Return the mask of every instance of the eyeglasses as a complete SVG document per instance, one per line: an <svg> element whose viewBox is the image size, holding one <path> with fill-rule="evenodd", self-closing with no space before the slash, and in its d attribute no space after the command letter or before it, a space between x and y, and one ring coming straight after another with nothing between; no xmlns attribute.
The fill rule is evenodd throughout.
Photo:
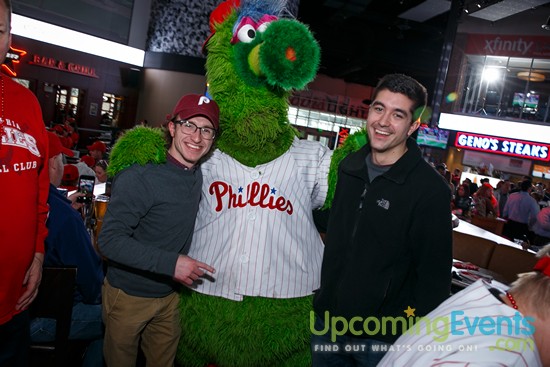
<svg viewBox="0 0 550 367"><path fill-rule="evenodd" d="M178 124L182 126L182 130L184 134L189 135L194 134L199 128L200 134L204 139L211 140L216 136L216 130L212 128L208 127L199 127L191 121L183 120L175 120L173 124Z"/></svg>

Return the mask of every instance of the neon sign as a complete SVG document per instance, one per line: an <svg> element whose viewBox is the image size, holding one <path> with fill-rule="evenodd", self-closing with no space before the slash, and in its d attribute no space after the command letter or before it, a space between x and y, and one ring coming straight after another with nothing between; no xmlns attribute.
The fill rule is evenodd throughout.
<svg viewBox="0 0 550 367"><path fill-rule="evenodd" d="M72 73L86 76L95 78L99 78L96 73L95 68L87 66L55 59L50 57L43 56L37 55L33 55L32 61L28 62L31 64L58 70Z"/></svg>
<svg viewBox="0 0 550 367"><path fill-rule="evenodd" d="M15 71L14 65L19 63L21 58L22 57L27 54L27 52L23 50L17 49L11 46L6 55L4 63L2 65L2 69L6 71L9 75L13 77L17 76L17 73Z"/></svg>
<svg viewBox="0 0 550 367"><path fill-rule="evenodd" d="M463 149L475 150L489 153L512 156L522 158L544 161L550 161L550 145L546 144L496 137L460 132L456 133L455 147Z"/></svg>
<svg viewBox="0 0 550 367"><path fill-rule="evenodd" d="M336 146L338 146L342 145L346 138L350 135L351 129L346 127L340 127L339 130L337 138L337 142Z"/></svg>

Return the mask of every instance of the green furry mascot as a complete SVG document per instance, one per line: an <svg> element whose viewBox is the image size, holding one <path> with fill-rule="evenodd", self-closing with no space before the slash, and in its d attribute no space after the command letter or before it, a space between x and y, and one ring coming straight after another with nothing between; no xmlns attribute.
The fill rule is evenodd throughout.
<svg viewBox="0 0 550 367"><path fill-rule="evenodd" d="M211 277L206 277L182 294L181 303L182 336L178 350L178 363L183 366L288 366L294 367L311 365L309 342L313 291L319 287L323 245L313 221L312 211L330 204L334 190L338 162L349 152L356 150L366 142L364 131L353 135L335 154L317 142L298 140L296 131L288 121L288 99L293 90L302 89L316 76L320 55L318 44L306 26L296 20L283 18L285 2L274 0L230 0L222 2L211 14L210 23L212 34L205 44L207 54L206 69L210 95L220 106L220 135L216 142L217 148L201 166L204 178L203 193L189 256L214 266L216 273ZM160 133L154 129L139 127L127 132L113 148L108 172L112 175L133 163L162 162L164 148ZM144 156L129 153L133 147L149 145Z"/></svg>

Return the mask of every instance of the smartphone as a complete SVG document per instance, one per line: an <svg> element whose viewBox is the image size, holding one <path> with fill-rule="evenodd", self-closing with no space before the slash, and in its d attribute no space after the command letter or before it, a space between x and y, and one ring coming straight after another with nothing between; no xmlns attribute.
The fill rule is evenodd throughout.
<svg viewBox="0 0 550 367"><path fill-rule="evenodd" d="M85 194L85 195L77 198L77 202L82 203L92 203L94 184L95 186L95 177L90 175L81 175L79 178L78 187L78 191Z"/></svg>
<svg viewBox="0 0 550 367"><path fill-rule="evenodd" d="M104 195L106 195L110 197L111 195L112 179L110 178L108 178L105 184L105 191Z"/></svg>

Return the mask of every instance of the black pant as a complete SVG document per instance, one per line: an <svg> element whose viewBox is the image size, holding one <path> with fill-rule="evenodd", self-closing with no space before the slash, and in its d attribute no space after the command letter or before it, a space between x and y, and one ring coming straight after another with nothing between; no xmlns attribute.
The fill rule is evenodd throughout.
<svg viewBox="0 0 550 367"><path fill-rule="evenodd" d="M11 320L4 324L0 325L0 367L28 367L29 363L30 333L29 311L23 311L12 318Z"/></svg>
<svg viewBox="0 0 550 367"><path fill-rule="evenodd" d="M546 237L535 234L533 237L533 239L532 244L536 246L542 247L548 244L550 244L550 238L548 237Z"/></svg>
<svg viewBox="0 0 550 367"><path fill-rule="evenodd" d="M514 221L508 219L504 226L503 231L503 235L513 241L515 239L529 239L529 229L527 224Z"/></svg>

